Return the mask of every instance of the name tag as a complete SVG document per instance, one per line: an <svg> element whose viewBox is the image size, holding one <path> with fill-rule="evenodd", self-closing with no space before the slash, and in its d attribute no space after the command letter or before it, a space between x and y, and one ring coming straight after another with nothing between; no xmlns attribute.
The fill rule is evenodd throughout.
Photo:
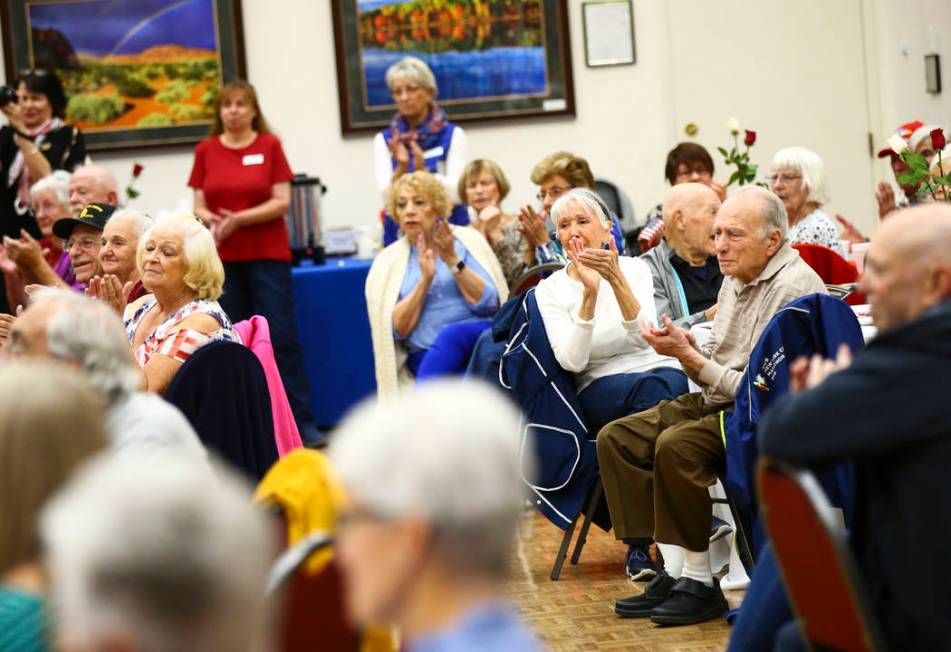
<svg viewBox="0 0 951 652"><path fill-rule="evenodd" d="M442 146L437 146L437 147L424 151L424 158L427 159L442 156L445 150Z"/></svg>
<svg viewBox="0 0 951 652"><path fill-rule="evenodd" d="M264 155L259 153L260 154L249 154L244 156L242 160L243 165L247 166L263 164L264 160Z"/></svg>

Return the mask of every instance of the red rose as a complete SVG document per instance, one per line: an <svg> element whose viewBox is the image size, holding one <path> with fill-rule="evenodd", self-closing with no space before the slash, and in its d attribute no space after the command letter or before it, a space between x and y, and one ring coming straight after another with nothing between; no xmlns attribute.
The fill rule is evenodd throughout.
<svg viewBox="0 0 951 652"><path fill-rule="evenodd" d="M132 174L133 177L137 178L142 172L144 168L143 164L135 163L133 167Z"/></svg>
<svg viewBox="0 0 951 652"><path fill-rule="evenodd" d="M744 130L745 134L744 140L744 144L748 147L755 145L757 135L755 131Z"/></svg>
<svg viewBox="0 0 951 652"><path fill-rule="evenodd" d="M946 139L942 129L940 128L936 128L930 132L930 137L932 141L933 148L936 150L943 150L946 145Z"/></svg>

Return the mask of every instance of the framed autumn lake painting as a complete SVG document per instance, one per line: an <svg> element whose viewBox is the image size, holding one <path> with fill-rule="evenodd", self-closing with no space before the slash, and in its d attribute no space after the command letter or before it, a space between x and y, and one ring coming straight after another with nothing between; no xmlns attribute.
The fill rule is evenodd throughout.
<svg viewBox="0 0 951 652"><path fill-rule="evenodd" d="M67 121L81 127L89 150L98 150L195 142L206 136L212 123L214 98L221 84L243 76L245 70L239 0L0 0L7 80L14 80L20 72L31 70L53 70L62 78L68 98Z"/></svg>
<svg viewBox="0 0 951 652"><path fill-rule="evenodd" d="M455 122L575 114L566 0L332 0L342 132L346 133L378 129L388 124L396 108L385 81L386 68L409 54L427 62L436 77L438 89L437 101Z"/></svg>

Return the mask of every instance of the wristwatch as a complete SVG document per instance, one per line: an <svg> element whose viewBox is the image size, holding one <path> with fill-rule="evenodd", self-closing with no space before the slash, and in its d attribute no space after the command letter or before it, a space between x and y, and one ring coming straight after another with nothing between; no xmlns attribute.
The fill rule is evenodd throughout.
<svg viewBox="0 0 951 652"><path fill-rule="evenodd" d="M455 274L462 272L466 265L464 259L459 259L457 263L453 266L452 273Z"/></svg>

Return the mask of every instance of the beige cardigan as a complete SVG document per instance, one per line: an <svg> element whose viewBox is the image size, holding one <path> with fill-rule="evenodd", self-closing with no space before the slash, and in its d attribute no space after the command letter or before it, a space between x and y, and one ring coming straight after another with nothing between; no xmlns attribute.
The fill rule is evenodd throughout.
<svg viewBox="0 0 951 652"><path fill-rule="evenodd" d="M373 262L366 281L365 292L373 347L378 398L395 395L401 387L412 384L412 377L404 365L407 355L406 350L393 339L392 313L399 297L399 293L408 263L411 249L405 235L384 249ZM500 304L508 298L508 287L500 265L491 248L478 231L469 227L451 226L453 234L489 275L498 291Z"/></svg>

